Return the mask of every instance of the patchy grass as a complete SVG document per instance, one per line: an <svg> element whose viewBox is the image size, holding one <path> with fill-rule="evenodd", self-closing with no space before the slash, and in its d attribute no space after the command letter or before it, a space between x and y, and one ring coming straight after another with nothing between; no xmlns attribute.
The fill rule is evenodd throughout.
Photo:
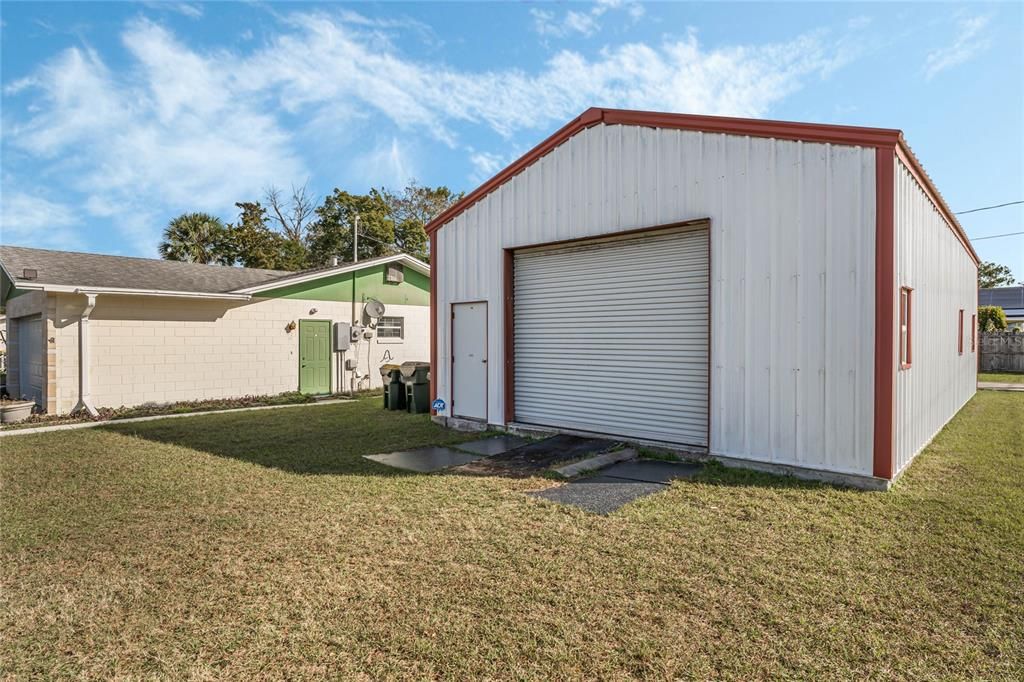
<svg viewBox="0 0 1024 682"><path fill-rule="evenodd" d="M1024 383L1024 373L1002 372L980 372L978 376L978 381L988 382L1011 383Z"/></svg>
<svg viewBox="0 0 1024 682"><path fill-rule="evenodd" d="M341 405L119 425L4 439L0 456L0 676L12 678L109 677L246 679L272 677L626 678L787 678L1022 679L1024 665L1024 395L983 391L971 401L889 493L868 493L713 466L701 476L602 517L526 497L522 491L552 485L548 480L404 474L364 460L362 454L475 437L441 430L424 417L381 411L376 399Z"/></svg>

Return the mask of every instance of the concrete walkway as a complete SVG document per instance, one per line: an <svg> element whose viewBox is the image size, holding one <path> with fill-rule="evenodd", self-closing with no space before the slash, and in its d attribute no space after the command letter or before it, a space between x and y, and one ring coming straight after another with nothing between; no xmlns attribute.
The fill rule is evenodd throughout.
<svg viewBox="0 0 1024 682"><path fill-rule="evenodd" d="M1020 383L985 382L978 382L977 386L979 389L1003 391L1020 391L1024 392L1024 384Z"/></svg>
<svg viewBox="0 0 1024 682"><path fill-rule="evenodd" d="M146 416L134 418L93 421L5 430L0 431L0 437L5 437L36 434L57 431L80 429L111 425L143 422L166 419L236 413L253 411L340 404L356 401L345 399L323 400L313 402L249 407L220 410L214 410Z"/></svg>

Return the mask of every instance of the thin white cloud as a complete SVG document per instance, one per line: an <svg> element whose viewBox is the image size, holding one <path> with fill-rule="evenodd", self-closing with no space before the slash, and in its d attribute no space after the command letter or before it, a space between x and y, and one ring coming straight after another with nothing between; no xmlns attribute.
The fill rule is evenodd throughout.
<svg viewBox="0 0 1024 682"><path fill-rule="evenodd" d="M404 187L416 174L409 154L397 138L393 137L389 140L380 142L369 152L357 158L353 166L359 169L361 174L373 179L368 184L382 184L389 187Z"/></svg>
<svg viewBox="0 0 1024 682"><path fill-rule="evenodd" d="M926 57L924 67L926 78L930 80L943 71L968 61L979 52L989 46L989 40L982 34L992 18L988 15L963 18L958 23L958 32L952 44L948 46L930 52Z"/></svg>
<svg viewBox="0 0 1024 682"><path fill-rule="evenodd" d="M89 197L85 208L91 214L110 218L139 251L154 252L157 234L166 217L147 224L145 217L170 215L183 210L226 211L233 202L257 195L269 183L285 184L307 173L291 147L290 138L258 97L249 97L233 80L230 55L201 56L185 47L164 28L146 21L134 21L125 29L122 42L135 61L135 68L113 75L95 52L71 47L37 70L28 81L18 84L18 92L30 89L37 95L35 116L11 124L6 132L12 146L64 169L71 187Z"/></svg>
<svg viewBox="0 0 1024 682"><path fill-rule="evenodd" d="M6 189L0 197L0 243L12 245L24 245L44 248L67 249L81 248L84 242L80 233L74 229L78 221L73 209L69 206L49 200L37 193Z"/></svg>
<svg viewBox="0 0 1024 682"><path fill-rule="evenodd" d="M201 5L196 3L182 2L175 2L167 0L156 0L142 3L148 8L154 10L161 10L176 13L191 19L197 19L203 17L203 9Z"/></svg>
<svg viewBox="0 0 1024 682"><path fill-rule="evenodd" d="M531 8L530 13L533 18L534 29L540 36L562 38L576 34L590 37L601 29L600 19L610 10L623 9L634 22L640 19L645 13L643 6L637 2L624 2L624 0L600 0L585 11L571 9L560 15L553 11L539 8Z"/></svg>
<svg viewBox="0 0 1024 682"><path fill-rule="evenodd" d="M469 150L469 160L473 169L469 177L470 181L476 184L480 184L494 175L509 163L512 158L506 154L501 154L485 151L478 151L471 148Z"/></svg>
<svg viewBox="0 0 1024 682"><path fill-rule="evenodd" d="M113 73L98 52L83 48L69 48L5 89L27 104L19 110L5 106L4 142L41 165L43 171L81 196L82 213L110 220L139 252L152 254L165 220L183 210L204 210L230 216L235 201L252 198L270 183L285 186L310 174L296 146L311 139L338 151L339 175L357 158L368 184L401 184L416 174L408 140L424 135L456 149L466 149L465 128L490 130L506 139L502 152L469 150L474 176L487 177L504 164L514 136L526 132L530 138L592 106L603 106L757 117L813 78L825 77L851 58L834 35L815 31L782 43L706 48L695 31L654 44L626 43L588 54L561 49L537 70L457 68L434 59L407 57L393 32L418 28L392 29L348 13L295 12L279 18L278 31L257 48L197 51L162 25L135 19L124 28L121 41L131 60L129 66Z"/></svg>

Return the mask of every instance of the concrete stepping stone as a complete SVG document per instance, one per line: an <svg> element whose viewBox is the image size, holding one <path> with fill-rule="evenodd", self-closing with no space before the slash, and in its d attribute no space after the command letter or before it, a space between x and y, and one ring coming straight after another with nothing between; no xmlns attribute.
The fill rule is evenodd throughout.
<svg viewBox="0 0 1024 682"><path fill-rule="evenodd" d="M597 514L606 515L639 498L666 490L672 480L691 477L701 470L701 464L652 460L637 460L618 463L602 470L600 475L576 480L561 486L528 493L534 497L578 507Z"/></svg>
<svg viewBox="0 0 1024 682"><path fill-rule="evenodd" d="M529 439L518 436L506 435L453 445L457 449L485 456L491 456L504 453L524 445L532 441Z"/></svg>
<svg viewBox="0 0 1024 682"><path fill-rule="evenodd" d="M638 460L615 464L601 471L602 476L637 481L653 483L668 484L673 480L680 478L690 478L696 474L702 469L702 465L688 462L673 462L657 460Z"/></svg>
<svg viewBox="0 0 1024 682"><path fill-rule="evenodd" d="M428 473L466 464L481 458L481 455L464 452L446 447L436 447L432 446L405 451L401 451L383 454L365 455L366 459L392 467L422 473Z"/></svg>

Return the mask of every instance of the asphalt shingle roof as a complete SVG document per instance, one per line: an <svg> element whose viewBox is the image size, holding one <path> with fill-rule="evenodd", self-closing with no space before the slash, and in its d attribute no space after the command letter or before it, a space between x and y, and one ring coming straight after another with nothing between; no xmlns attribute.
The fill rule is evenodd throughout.
<svg viewBox="0 0 1024 682"><path fill-rule="evenodd" d="M0 245L0 261L17 282L30 281L48 284L84 287L140 289L204 293L222 293L295 274L287 271L199 264L173 261L50 250ZM25 269L35 269L38 274L33 280L24 280L22 276Z"/></svg>

